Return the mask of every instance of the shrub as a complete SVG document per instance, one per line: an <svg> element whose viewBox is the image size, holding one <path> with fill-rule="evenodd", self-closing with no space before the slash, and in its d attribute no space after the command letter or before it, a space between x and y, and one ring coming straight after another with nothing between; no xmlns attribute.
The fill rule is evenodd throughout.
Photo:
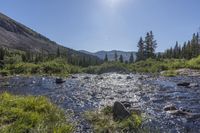
<svg viewBox="0 0 200 133"><path fill-rule="evenodd" d="M189 68L196 69L200 69L200 56L196 58L194 58L188 61L187 66Z"/></svg>
<svg viewBox="0 0 200 133"><path fill-rule="evenodd" d="M0 70L0 75L4 76L8 76L10 74L8 70Z"/></svg>

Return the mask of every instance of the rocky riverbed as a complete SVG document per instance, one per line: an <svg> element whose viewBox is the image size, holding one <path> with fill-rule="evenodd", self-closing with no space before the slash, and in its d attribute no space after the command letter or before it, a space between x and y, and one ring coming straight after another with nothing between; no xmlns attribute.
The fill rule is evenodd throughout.
<svg viewBox="0 0 200 133"><path fill-rule="evenodd" d="M82 114L86 111L94 109L98 109L112 104L116 101L129 102L132 107L141 111L147 116L147 120L144 122L144 126L149 126L150 130L154 131L170 133L196 133L200 132L200 77L173 77L169 78L163 77L153 77L148 75L126 74L108 73L106 74L99 75L77 74L65 79L65 82L61 82L58 85L55 78L49 77L26 77L16 76L5 79L1 79L0 88L0 92L8 91L9 93L28 95L41 95L46 96L73 116L71 121L78 123L76 132L87 133L93 132L92 131L89 124L84 118ZM180 84L182 83L188 83L186 84ZM56 80L61 81L63 80Z"/></svg>

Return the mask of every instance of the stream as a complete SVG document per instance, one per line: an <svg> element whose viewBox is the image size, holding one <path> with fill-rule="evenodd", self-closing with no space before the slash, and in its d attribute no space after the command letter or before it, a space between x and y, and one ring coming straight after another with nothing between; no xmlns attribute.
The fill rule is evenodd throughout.
<svg viewBox="0 0 200 133"><path fill-rule="evenodd" d="M129 74L107 73L99 75L85 74L76 74L66 79L66 82L59 84L55 84L55 78L49 77L44 77L36 76L28 77L14 76L7 79L1 79L0 88L0 92L6 91L13 94L26 95L34 95L36 96L41 95L50 98L52 102L63 108L66 112L72 114L72 121L77 123L76 133L91 133L92 131L89 123L84 118L82 114L86 111L90 110L103 108L108 105L112 105L116 101L125 101L131 103L132 106L138 108L147 116L147 120L144 122L144 126L149 126L151 132L155 131L169 133L200 133L200 86L200 77L188 77L184 76L172 77L154 77L150 75ZM188 114L173 114L163 109L168 105L173 105L180 110L187 110ZM187 82L195 84L194 86L178 86L176 85L181 82Z"/></svg>

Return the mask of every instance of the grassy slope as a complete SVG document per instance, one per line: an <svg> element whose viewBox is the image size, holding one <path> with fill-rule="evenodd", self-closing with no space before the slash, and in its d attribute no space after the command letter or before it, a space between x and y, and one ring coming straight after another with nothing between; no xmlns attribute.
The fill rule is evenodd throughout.
<svg viewBox="0 0 200 133"><path fill-rule="evenodd" d="M3 133L23 133L27 132L42 133L69 133L73 131L73 126L67 122L67 117L63 117L65 116L63 111L59 109L54 105L49 102L47 98L41 97L36 97L30 96L26 97L22 96L14 96L7 93L4 93L0 95L0 132Z"/></svg>

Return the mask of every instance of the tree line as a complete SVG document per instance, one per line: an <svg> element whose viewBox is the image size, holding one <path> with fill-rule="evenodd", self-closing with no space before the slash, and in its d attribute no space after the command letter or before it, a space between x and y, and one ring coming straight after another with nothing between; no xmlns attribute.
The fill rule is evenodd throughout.
<svg viewBox="0 0 200 133"><path fill-rule="evenodd" d="M88 56L85 55L80 53L80 55L76 53L69 53L66 51L61 51L59 47L57 49L56 53L52 54L48 53L45 53L44 50L41 50L41 52L37 52L37 53L29 51L13 51L7 48L2 48L1 46L0 51L0 67L1 67L5 64L5 57L10 57L8 58L14 57L21 58L17 60L21 60L22 62L33 63L38 63L51 60L58 58L62 58L66 60L66 62L70 64L79 66L86 67L90 65L96 65L102 63L102 62L100 59ZM7 61L6 63L11 63L11 64L15 62L15 60L9 60L9 62Z"/></svg>
<svg viewBox="0 0 200 133"><path fill-rule="evenodd" d="M188 41L183 43L182 45L177 42L176 42L175 46L170 48L166 50L162 53L156 53L155 51L157 47L157 44L152 31L148 32L147 32L145 39L142 38L142 36L139 40L137 48L138 47L137 57L136 61L138 61L145 60L149 58L153 58L160 59L160 58L167 59L173 58L176 59L191 59L196 57L200 55L200 38L199 33L194 33L191 40Z"/></svg>
<svg viewBox="0 0 200 133"><path fill-rule="evenodd" d="M159 57L163 58L168 58L185 59L190 59L198 56L199 54L200 56L200 40L199 33L194 33L191 40L190 40L186 42L185 41L183 45L180 45L177 41L175 45L175 46L168 49L163 53L164 54Z"/></svg>

